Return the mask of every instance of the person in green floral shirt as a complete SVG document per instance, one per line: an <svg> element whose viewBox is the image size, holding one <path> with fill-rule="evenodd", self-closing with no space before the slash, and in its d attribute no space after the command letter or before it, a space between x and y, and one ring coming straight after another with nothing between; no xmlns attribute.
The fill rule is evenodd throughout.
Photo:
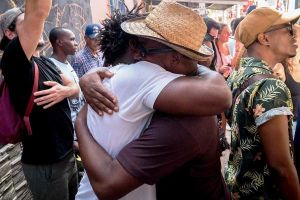
<svg viewBox="0 0 300 200"><path fill-rule="evenodd" d="M227 167L225 171L225 179L233 199L300 199L300 192L298 179L293 160L291 129L292 111L293 107L290 92L285 84L281 80L274 78L264 78L247 87L237 98L233 104L233 109L231 115L231 150ZM248 78L258 74L273 74L272 69L276 64L287 58L295 56L297 47L293 29L293 23L300 15L300 10L296 10L288 15L281 13L276 10L269 8L257 8L250 13L239 25L235 33L236 39L242 42L247 50L248 57L242 59L240 65L240 69L231 75L228 80L229 87L233 90L240 87Z"/></svg>

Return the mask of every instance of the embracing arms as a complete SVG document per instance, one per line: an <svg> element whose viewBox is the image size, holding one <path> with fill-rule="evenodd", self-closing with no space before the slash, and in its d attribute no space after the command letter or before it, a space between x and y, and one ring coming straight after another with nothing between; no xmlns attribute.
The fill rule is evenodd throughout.
<svg viewBox="0 0 300 200"><path fill-rule="evenodd" d="M117 160L112 158L94 139L90 133L87 126L86 120L87 110L86 104L82 109L77 117L76 124L75 126L80 148L80 154L87 173L92 186L95 193L100 199L105 200L111 200L119 198L123 196L132 190L143 184L138 179L134 177L125 170Z"/></svg>
<svg viewBox="0 0 300 200"><path fill-rule="evenodd" d="M231 93L223 77L216 72L210 70L200 66L199 71L199 76L193 77L181 77L174 80L165 87L159 95L154 104L154 109L164 112L178 114L212 115L221 113L231 105ZM118 110L116 97L110 92L100 83L100 79L108 76L103 76L101 77L95 73L84 75L80 80L80 86L88 102L96 112L102 114L102 111L106 112L110 114L114 111ZM100 69L99 73L103 74L105 69Z"/></svg>
<svg viewBox="0 0 300 200"><path fill-rule="evenodd" d="M161 92L156 100L154 105L154 109L164 112L172 114L184 114L207 115L213 115L221 113L231 105L231 93L228 87L224 78L216 72L210 70L204 67L201 67L201 72L199 76L189 77L181 77L176 79L168 84Z"/></svg>

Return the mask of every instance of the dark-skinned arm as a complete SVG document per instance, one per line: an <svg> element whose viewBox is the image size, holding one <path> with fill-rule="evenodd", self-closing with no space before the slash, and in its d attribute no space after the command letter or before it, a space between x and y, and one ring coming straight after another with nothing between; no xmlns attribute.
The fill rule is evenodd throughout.
<svg viewBox="0 0 300 200"><path fill-rule="evenodd" d="M164 112L172 114L192 114L204 116L207 115L213 115L221 113L231 105L231 98L232 100L231 92L226 83L225 79L218 73L202 67L201 72L199 76L189 77L181 77L174 80L167 85L161 92L156 100L154 105L154 109Z"/></svg>
<svg viewBox="0 0 300 200"><path fill-rule="evenodd" d="M268 166L272 169L272 175L284 198L288 200L293 199L300 199L300 188L297 173L292 158L290 154L289 140L288 127L288 120L287 116L276 116L267 122L258 127L260 137L263 145L263 149L265 154Z"/></svg>
<svg viewBox="0 0 300 200"><path fill-rule="evenodd" d="M199 67L199 76L191 77L181 77L174 80L165 87L159 95L154 104L154 109L171 114L192 114L205 116L206 115L213 115L221 113L231 105L231 92L226 83L225 79L218 73L205 68L206 67ZM80 83L81 88L85 96L87 101L95 111L102 115L104 111L110 114L118 109L113 101L117 99L100 83L101 78L96 73L92 73L81 78Z"/></svg>
<svg viewBox="0 0 300 200"><path fill-rule="evenodd" d="M113 76L113 74L107 70L103 68L98 68L98 70L94 72L88 73L81 77L79 83L82 91L88 104L100 115L103 115L104 111L105 112L112 115L113 111L117 112L118 111L117 98L108 90L104 87L101 81L105 78L109 78Z"/></svg>
<svg viewBox="0 0 300 200"><path fill-rule="evenodd" d="M143 184L140 181L131 175L122 167L118 161L113 159L94 139L91 135L88 129L86 121L87 109L86 104L81 110L77 117L75 126L78 140L80 148L80 154L86 171L94 191L98 198L102 200L112 200L117 199L123 196L132 190Z"/></svg>

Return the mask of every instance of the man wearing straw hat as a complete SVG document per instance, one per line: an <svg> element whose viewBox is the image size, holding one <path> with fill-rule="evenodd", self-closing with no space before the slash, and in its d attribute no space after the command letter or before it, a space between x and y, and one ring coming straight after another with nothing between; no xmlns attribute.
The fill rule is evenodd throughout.
<svg viewBox="0 0 300 200"><path fill-rule="evenodd" d="M300 199L300 189L297 175L293 160L293 142L291 133L292 107L290 92L285 84L280 80L271 77L273 67L287 58L295 56L297 47L293 27L293 23L300 15L299 9L286 13L281 13L271 8L264 7L253 10L240 22L235 33L236 39L242 43L247 50L248 57L242 58L240 68L235 76L229 79L229 84L233 89L241 87L242 84L251 77L260 75L262 78L253 83L240 93L235 102L232 113L231 151L229 159L228 167L226 171L226 181L234 199Z"/></svg>
<svg viewBox="0 0 300 200"><path fill-rule="evenodd" d="M120 111L111 115L105 115L101 117L89 107L86 115L81 113L77 125L80 152L90 181L97 196L90 196L92 192L86 177L82 180L76 199L117 199L136 188L138 188L121 199L155 199L155 195L144 186L138 187L144 183L153 184L186 164L188 168L182 168L182 172L195 171L182 179L182 183L186 183L186 188L178 191L181 195L176 197L174 193L169 195L170 200L174 194L177 199L183 196L190 198L195 194L197 199L202 196L208 199L223 199L226 195L226 190L220 170L219 146L216 121L215 117L198 118L193 117L174 119L162 113L156 114L151 126L140 139L121 150L126 144L139 137L146 123L138 121L144 118L148 120L154 109L171 113L205 115L213 115L221 111L223 106L221 100L230 101L230 97L226 94L228 89L223 85L222 78L214 72L208 72L209 76L197 77L179 77L174 79L166 85L154 96L152 89L147 89L149 83L153 89L157 83L161 85L163 80L170 76L168 72L164 71L153 74L152 70L161 70L160 66L170 71L185 74L191 74L197 70L197 60L201 60L205 54L212 55L202 45L202 41L206 32L206 27L203 19L191 10L178 4L163 2L146 17L134 18L122 23L122 30L117 31L111 30L111 24L104 22L104 32L116 34L118 41L127 40L127 52L112 54L106 48L110 48L106 43L106 37L102 36L102 45L106 62L113 65L118 62L135 63L128 65L118 65L109 69L116 74L110 79L106 79L102 82L118 96ZM212 98L219 92L226 96ZM139 126L138 130L133 130L131 125ZM116 50L117 46L113 45L112 51ZM183 126L175 126L178 121ZM167 119L171 120L165 123L161 123ZM211 86L216 89L210 92ZM152 103L148 103L150 95ZM193 184L189 180L197 180ZM118 57L112 60L110 56ZM178 172L178 182L181 177ZM118 147L112 146L120 143ZM152 82L148 83L148 77ZM138 92L139 96L133 96ZM116 19L120 17L113 15ZM121 83L117 80L121 78ZM118 120L120 116L122 120Z"/></svg>

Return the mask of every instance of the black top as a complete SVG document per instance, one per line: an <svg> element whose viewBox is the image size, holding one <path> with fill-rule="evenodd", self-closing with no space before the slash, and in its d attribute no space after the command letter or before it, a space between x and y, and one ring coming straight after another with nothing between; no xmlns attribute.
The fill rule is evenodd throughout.
<svg viewBox="0 0 300 200"><path fill-rule="evenodd" d="M293 104L293 109L294 119L296 120L298 115L297 112L300 100L300 82L296 82L291 75L287 68L287 67L284 66L285 73L286 77L286 81L285 82L291 93L292 100Z"/></svg>
<svg viewBox="0 0 300 200"><path fill-rule="evenodd" d="M50 164L59 161L72 151L73 139L73 128L71 120L70 111L68 104L67 99L64 100L47 109L45 109L41 106L34 105L33 109L30 115L30 121L33 133L31 137L25 132L22 137L23 149L22 162L29 164ZM62 83L60 72L52 62L45 58L32 57L29 62L18 39L18 37L10 42L4 52L0 66L8 86L12 102L15 107L17 112L22 116L24 115L27 104L32 91L34 76L33 72L34 68L33 61L37 63L39 70L39 80L38 91L50 88L42 83L45 81L55 81L59 83Z"/></svg>
<svg viewBox="0 0 300 200"><path fill-rule="evenodd" d="M156 183L157 199L160 200L170 199L174 200L179 199L203 199L218 200L230 198L221 173L220 154L220 147L218 135L216 117L177 116L156 112L153 117L149 126L141 136L123 148L117 156L117 159L126 170L132 175L144 183L152 184Z"/></svg>

